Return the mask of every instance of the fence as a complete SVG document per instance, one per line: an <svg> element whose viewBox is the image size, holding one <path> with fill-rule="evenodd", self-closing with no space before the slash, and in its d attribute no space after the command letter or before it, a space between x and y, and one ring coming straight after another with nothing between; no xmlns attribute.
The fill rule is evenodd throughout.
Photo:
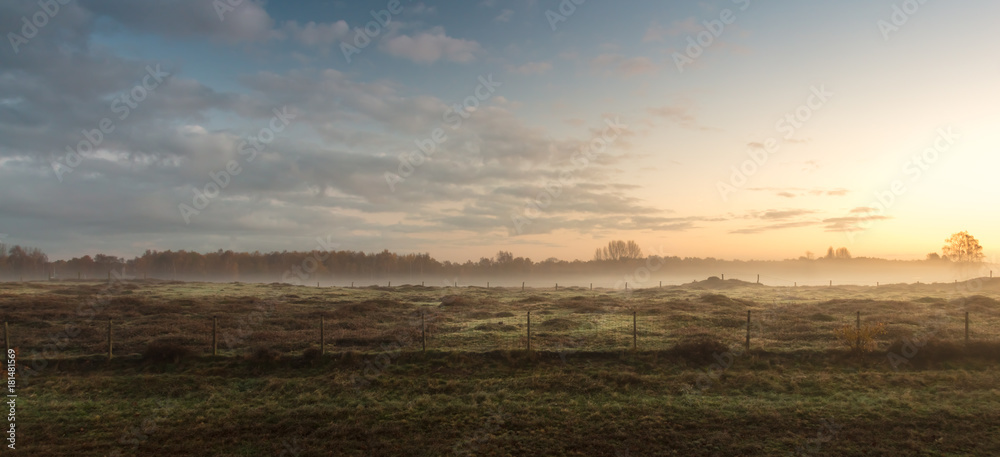
<svg viewBox="0 0 1000 457"><path fill-rule="evenodd" d="M367 304L356 305L353 310L293 315L280 312L273 304L261 303L244 314L209 317L153 316L99 320L80 324L72 321L26 322L4 322L6 349L16 348L23 363L36 359L97 355L116 357L141 355L153 341L186 348L196 354L235 355L262 347L282 354L296 354L313 347L328 352L440 351L485 352L498 350L581 351L666 350L685 340L710 339L731 347L744 346L772 351L821 350L845 346L833 336L835 329L884 323L887 332L876 340L883 350L895 341L910 338L949 340L957 342L1000 341L1000 310L948 311L906 314L889 303L875 313L835 313L816 310L814 305L798 305L737 312L695 310L676 307L672 309L610 310L595 312L591 309L555 311L460 311L429 308L401 311L387 308L373 312Z"/></svg>

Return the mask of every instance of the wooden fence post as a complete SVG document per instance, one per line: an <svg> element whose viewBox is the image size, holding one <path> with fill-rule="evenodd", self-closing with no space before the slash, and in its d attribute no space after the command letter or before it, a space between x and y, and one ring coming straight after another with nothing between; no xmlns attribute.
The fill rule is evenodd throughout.
<svg viewBox="0 0 1000 457"><path fill-rule="evenodd" d="M967 346L969 343L970 338L969 331L969 313L967 310L965 313L965 342Z"/></svg>
<svg viewBox="0 0 1000 457"><path fill-rule="evenodd" d="M757 284L760 284L760 276L758 273L757 278Z"/></svg>
<svg viewBox="0 0 1000 457"><path fill-rule="evenodd" d="M531 328L530 311L528 311L527 314L527 351L530 352L531 350Z"/></svg>
<svg viewBox="0 0 1000 457"><path fill-rule="evenodd" d="M637 350L637 319L636 317L637 315L636 311L633 311L633 350Z"/></svg>
<svg viewBox="0 0 1000 457"><path fill-rule="evenodd" d="M525 282L522 282L522 293L525 289Z"/></svg>
<svg viewBox="0 0 1000 457"><path fill-rule="evenodd" d="M422 352L426 352L426 330L424 316L424 312L422 309L421 314L421 336Z"/></svg>
<svg viewBox="0 0 1000 457"><path fill-rule="evenodd" d="M107 354L108 360L111 360L113 355L113 351L112 328L112 320L110 317L108 320L107 337L107 341L108 345L107 350Z"/></svg>
<svg viewBox="0 0 1000 457"><path fill-rule="evenodd" d="M747 310L747 323L746 341L745 343L746 349L748 352L750 348L751 330L751 310Z"/></svg>
<svg viewBox="0 0 1000 457"><path fill-rule="evenodd" d="M321 315L320 320L320 352L321 356L325 355L325 317Z"/></svg>
<svg viewBox="0 0 1000 457"><path fill-rule="evenodd" d="M860 315L860 311L857 311L856 324L857 333L857 337L856 346L859 351L861 350L861 328Z"/></svg>
<svg viewBox="0 0 1000 457"><path fill-rule="evenodd" d="M217 327L218 320L217 316L213 316L212 344L212 355L217 356Z"/></svg>

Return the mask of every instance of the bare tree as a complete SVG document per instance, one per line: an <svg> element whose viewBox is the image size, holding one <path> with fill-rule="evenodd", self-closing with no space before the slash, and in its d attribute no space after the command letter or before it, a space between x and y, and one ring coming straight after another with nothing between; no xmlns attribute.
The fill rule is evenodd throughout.
<svg viewBox="0 0 1000 457"><path fill-rule="evenodd" d="M970 235L967 231L952 234L946 241L946 245L942 249L944 256L953 261L960 262L981 262L984 258L983 249L976 238Z"/></svg>
<svg viewBox="0 0 1000 457"><path fill-rule="evenodd" d="M595 251L595 255L594 259L598 261L613 261L639 259L642 258L642 251L638 244L632 240L627 241L619 240L608 242L608 247L599 248Z"/></svg>

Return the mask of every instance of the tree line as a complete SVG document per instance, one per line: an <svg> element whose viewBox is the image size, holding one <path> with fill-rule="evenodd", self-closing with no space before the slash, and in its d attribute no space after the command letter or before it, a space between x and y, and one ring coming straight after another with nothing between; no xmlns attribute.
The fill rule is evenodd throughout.
<svg viewBox="0 0 1000 457"><path fill-rule="evenodd" d="M66 260L50 261L47 255L38 248L0 245L0 278L49 279L105 278L112 272L138 278L145 277L163 279L303 282L336 278L374 279L396 277L422 278L427 277L537 275L565 275L618 272L654 265L658 268L710 268L716 265L744 266L749 264L778 263L774 261L730 261L711 258L682 258L674 256L644 255L636 242L617 240L596 250L593 259L568 261L551 258L539 261L501 250L495 256L462 262L440 261L425 253L366 252L345 250L329 251L236 252L227 250L205 253L182 250L147 250L140 256L128 259L103 254L87 255ZM974 237L964 232L951 236L943 249L944 256L928 255L925 262L957 261L983 261L982 248ZM871 262L884 260L853 256L844 248L834 249L830 247L826 256L817 258L810 254L788 262Z"/></svg>

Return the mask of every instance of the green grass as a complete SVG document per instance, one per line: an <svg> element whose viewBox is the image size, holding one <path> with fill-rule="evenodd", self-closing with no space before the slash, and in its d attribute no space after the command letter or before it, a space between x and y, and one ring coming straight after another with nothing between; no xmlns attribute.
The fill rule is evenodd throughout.
<svg viewBox="0 0 1000 457"><path fill-rule="evenodd" d="M473 455L786 455L805 445L813 455L996 455L1000 450L1000 415L996 360L964 358L918 371L889 369L881 355L859 360L837 353L793 354L745 353L702 391L697 379L711 361L695 362L668 352L611 354L497 353L468 355L431 352L394 354L385 368L369 375L363 385L354 381L374 358L344 354L312 363L290 358L262 365L238 359L194 359L175 364L152 364L134 360L70 362L22 392L19 444L33 455L108 455L119 449L124 455L281 455L320 456L452 455L457 444Z"/></svg>

